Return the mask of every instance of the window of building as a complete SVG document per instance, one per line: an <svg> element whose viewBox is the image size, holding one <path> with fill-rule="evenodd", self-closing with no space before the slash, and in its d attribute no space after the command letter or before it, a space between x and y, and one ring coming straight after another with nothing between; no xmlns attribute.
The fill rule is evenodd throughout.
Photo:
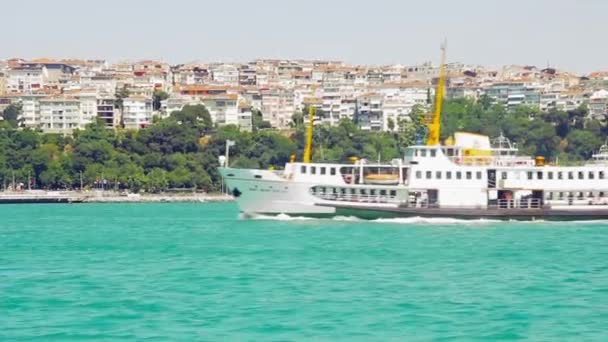
<svg viewBox="0 0 608 342"><path fill-rule="evenodd" d="M316 168L315 166L311 166L310 170L311 174L314 174L312 175L316 174Z"/></svg>
<svg viewBox="0 0 608 342"><path fill-rule="evenodd" d="M422 178L422 172L420 171L416 171L416 178L418 179Z"/></svg>
<svg viewBox="0 0 608 342"><path fill-rule="evenodd" d="M568 179L574 179L574 175L573 172L569 171L571 172L568 172Z"/></svg>
<svg viewBox="0 0 608 342"><path fill-rule="evenodd" d="M578 179L584 179L584 172L580 171L578 173Z"/></svg>
<svg viewBox="0 0 608 342"><path fill-rule="evenodd" d="M595 175L593 171L589 171L588 174L588 179L592 179L591 180L595 178Z"/></svg>
<svg viewBox="0 0 608 342"><path fill-rule="evenodd" d="M396 197L396 190L390 190L390 197Z"/></svg>
<svg viewBox="0 0 608 342"><path fill-rule="evenodd" d="M433 150L430 150L430 157L436 157L437 151L435 149L431 149Z"/></svg>
<svg viewBox="0 0 608 342"><path fill-rule="evenodd" d="M542 180L543 178L543 173L542 171L538 171L537 174L537 178L538 180Z"/></svg>
<svg viewBox="0 0 608 342"><path fill-rule="evenodd" d="M457 171L456 174L456 179L460 180L461 178L462 180L462 173L461 171Z"/></svg>
<svg viewBox="0 0 608 342"><path fill-rule="evenodd" d="M427 151L423 149L421 150L420 151L420 156L422 157L426 157L426 153Z"/></svg>
<svg viewBox="0 0 608 342"><path fill-rule="evenodd" d="M470 180L471 178L472 180L472 173L471 171L467 171L466 174L466 179Z"/></svg>
<svg viewBox="0 0 608 342"><path fill-rule="evenodd" d="M302 174L306 174L307 170L307 166L303 165L301 167L301 172Z"/></svg>
<svg viewBox="0 0 608 342"><path fill-rule="evenodd" d="M507 172L501 172L501 179L506 180L507 178Z"/></svg>
<svg viewBox="0 0 608 342"><path fill-rule="evenodd" d="M426 179L431 179L432 177L432 172L430 171L426 171Z"/></svg>
<svg viewBox="0 0 608 342"><path fill-rule="evenodd" d="M442 172L440 171L436 171L436 179L441 179L442 177Z"/></svg>
<svg viewBox="0 0 608 342"><path fill-rule="evenodd" d="M557 179L559 179L559 180L563 179L563 172L559 171L558 173L557 171Z"/></svg>
<svg viewBox="0 0 608 342"><path fill-rule="evenodd" d="M550 180L554 179L553 178L553 172L551 171L550 170L547 174L547 178Z"/></svg>
<svg viewBox="0 0 608 342"><path fill-rule="evenodd" d="M350 190L350 194L353 195L357 194L356 193L356 189L351 188Z"/></svg>
<svg viewBox="0 0 608 342"><path fill-rule="evenodd" d="M386 196L387 195L387 191L385 190L380 190L380 195L382 196Z"/></svg>
<svg viewBox="0 0 608 342"><path fill-rule="evenodd" d="M483 179L482 178L482 173L481 171L477 171L476 174L476 178L479 180Z"/></svg>
<svg viewBox="0 0 608 342"><path fill-rule="evenodd" d="M326 167L320 167L320 173L321 175L325 175L326 173Z"/></svg>
<svg viewBox="0 0 608 342"><path fill-rule="evenodd" d="M330 175L336 175L336 168L332 167L331 169L330 167Z"/></svg>
<svg viewBox="0 0 608 342"><path fill-rule="evenodd" d="M603 179L605 178L604 171L599 171L598 176L599 179Z"/></svg>
<svg viewBox="0 0 608 342"><path fill-rule="evenodd" d="M446 174L446 179L452 179L452 173L451 171L447 171Z"/></svg>
<svg viewBox="0 0 608 342"><path fill-rule="evenodd" d="M371 189L370 191L370 195L373 196L377 195L376 194L376 190L375 189Z"/></svg>
<svg viewBox="0 0 608 342"><path fill-rule="evenodd" d="M532 180L533 178L533 172L529 171L528 173L527 171L527 178L528 180Z"/></svg>

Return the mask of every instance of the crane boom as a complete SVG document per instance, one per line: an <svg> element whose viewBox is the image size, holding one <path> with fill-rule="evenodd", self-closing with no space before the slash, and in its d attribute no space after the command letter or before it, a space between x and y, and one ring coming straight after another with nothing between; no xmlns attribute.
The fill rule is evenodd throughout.
<svg viewBox="0 0 608 342"><path fill-rule="evenodd" d="M435 106L435 110L433 114L432 118L428 126L428 130L427 145L432 146L439 144L441 124L441 114L443 97L443 93L445 85L445 74L446 52L447 42L444 41L441 47L442 52L439 81L436 93Z"/></svg>

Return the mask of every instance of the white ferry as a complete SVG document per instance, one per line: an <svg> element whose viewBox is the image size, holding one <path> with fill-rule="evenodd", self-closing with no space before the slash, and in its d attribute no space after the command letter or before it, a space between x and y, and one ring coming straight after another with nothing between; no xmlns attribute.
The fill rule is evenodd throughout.
<svg viewBox="0 0 608 342"><path fill-rule="evenodd" d="M472 133L458 132L443 145L439 144L439 128L445 62L442 67L437 94L435 113L428 120L429 133L427 144L407 147L404 157L384 164L358 160L351 164L310 163L310 154L312 126L309 126L304 162L288 162L281 171L231 168L227 165L228 145L226 156L220 157L220 172L244 214L281 214L311 216L352 216L366 218L422 216L427 217L522 219L608 219L608 146L604 146L589 162L581 166L548 165L542 157L518 156L518 148L502 135L491 142L489 137Z"/></svg>

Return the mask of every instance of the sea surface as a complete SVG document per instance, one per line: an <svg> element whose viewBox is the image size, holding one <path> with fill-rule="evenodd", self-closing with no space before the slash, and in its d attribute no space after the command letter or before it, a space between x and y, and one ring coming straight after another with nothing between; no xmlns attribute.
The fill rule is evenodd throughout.
<svg viewBox="0 0 608 342"><path fill-rule="evenodd" d="M542 222L507 222L409 219L380 221L361 221L350 218L319 220L287 217L240 219L235 204L130 204L0 205L0 341L76 341L81 340L144 341L436 341L465 340L608 341L608 221L558 223Z"/></svg>

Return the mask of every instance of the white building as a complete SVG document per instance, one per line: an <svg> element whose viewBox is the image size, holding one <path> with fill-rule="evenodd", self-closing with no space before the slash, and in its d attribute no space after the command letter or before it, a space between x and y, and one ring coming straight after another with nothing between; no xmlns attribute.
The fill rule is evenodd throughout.
<svg viewBox="0 0 608 342"><path fill-rule="evenodd" d="M211 66L211 71L212 77L214 82L218 84L235 86L239 85L239 69L237 65L231 64L220 64Z"/></svg>
<svg viewBox="0 0 608 342"><path fill-rule="evenodd" d="M398 128L397 123L404 119L407 120L415 105L426 106L430 97L434 94L434 90L422 85L418 86L414 86L406 84L397 84L393 85L385 85L377 91L383 96L382 103L382 130L386 131L390 130L389 123L392 120L394 129Z"/></svg>
<svg viewBox="0 0 608 342"><path fill-rule="evenodd" d="M132 129L137 129L144 128L151 124L153 115L152 99L141 96L131 96L123 99L123 108L122 117L125 128Z"/></svg>
<svg viewBox="0 0 608 342"><path fill-rule="evenodd" d="M6 74L6 92L11 93L22 93L29 94L43 88L45 83L45 80L48 76L48 71L45 66L39 65L34 66L30 65L25 65L23 66L19 66L8 70Z"/></svg>
<svg viewBox="0 0 608 342"><path fill-rule="evenodd" d="M261 92L262 101L260 109L262 113L264 121L268 121L273 128L287 128L292 120L292 116L295 111L293 92L282 89L275 88L263 90Z"/></svg>
<svg viewBox="0 0 608 342"><path fill-rule="evenodd" d="M220 94L216 95L205 95L200 98L209 113L213 122L219 125L226 125L228 124L239 125L239 111L238 104L239 96L236 94Z"/></svg>
<svg viewBox="0 0 608 342"><path fill-rule="evenodd" d="M30 128L40 128L40 98L44 97L44 95L25 95L20 97L22 108L22 112L21 116L23 121L23 126Z"/></svg>
<svg viewBox="0 0 608 342"><path fill-rule="evenodd" d="M589 99L589 117L604 120L608 113L608 91L601 89L601 90L594 92Z"/></svg>
<svg viewBox="0 0 608 342"><path fill-rule="evenodd" d="M46 98L39 100L40 106L40 127L44 132L51 133L71 134L74 129L81 129L96 119L96 98L87 96L79 99L74 97L68 97Z"/></svg>

